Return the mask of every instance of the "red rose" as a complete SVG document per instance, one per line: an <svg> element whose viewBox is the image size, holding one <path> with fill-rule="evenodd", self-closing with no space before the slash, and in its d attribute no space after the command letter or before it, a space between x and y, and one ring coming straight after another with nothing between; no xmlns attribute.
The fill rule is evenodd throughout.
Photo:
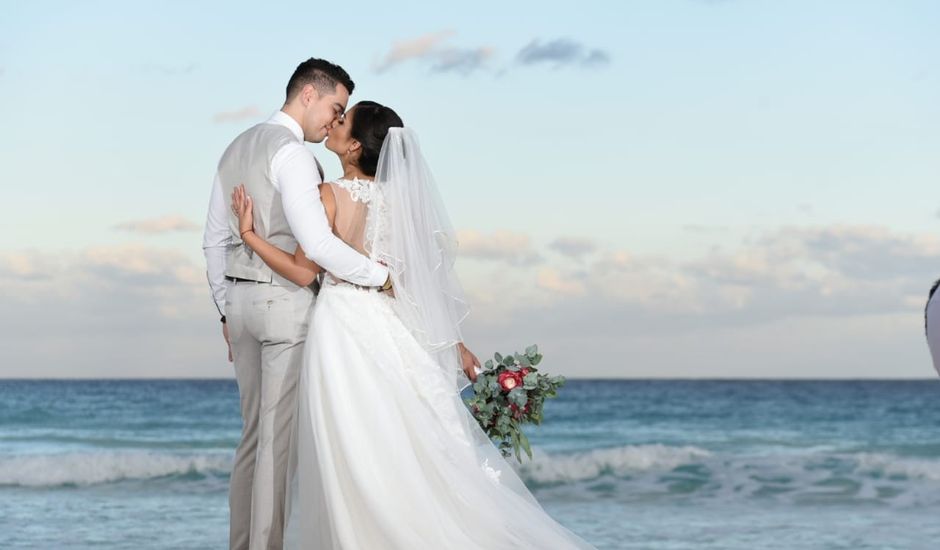
<svg viewBox="0 0 940 550"><path fill-rule="evenodd" d="M498 375L498 381L503 390L507 392L522 384L522 380L518 372L506 371Z"/></svg>
<svg viewBox="0 0 940 550"><path fill-rule="evenodd" d="M519 372L521 376L521 377L525 377L530 371L529 368L525 367L523 367Z"/></svg>

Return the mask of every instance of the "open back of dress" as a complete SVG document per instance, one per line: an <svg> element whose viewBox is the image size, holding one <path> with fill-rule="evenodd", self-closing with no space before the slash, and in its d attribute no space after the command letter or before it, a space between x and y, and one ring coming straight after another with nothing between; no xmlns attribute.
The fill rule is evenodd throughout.
<svg viewBox="0 0 940 550"><path fill-rule="evenodd" d="M305 348L305 360L299 383L285 533L285 548L331 550L530 549L534 550L594 548L560 525L543 510L508 463L480 429L440 365L403 324L395 309L395 297L345 283L327 275L316 303ZM375 183L358 181L329 183L336 199L335 234L364 254L376 228L369 209L382 201Z"/></svg>

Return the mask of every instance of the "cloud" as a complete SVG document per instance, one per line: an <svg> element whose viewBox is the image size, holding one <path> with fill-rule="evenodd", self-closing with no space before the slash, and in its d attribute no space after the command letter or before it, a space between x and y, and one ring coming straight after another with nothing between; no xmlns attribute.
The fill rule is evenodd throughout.
<svg viewBox="0 0 940 550"><path fill-rule="evenodd" d="M543 42L538 39L532 41L520 50L516 56L518 64L527 65L550 64L556 67L571 66L594 67L609 64L611 60L609 53L599 49L589 49L580 43L566 38L559 38Z"/></svg>
<svg viewBox="0 0 940 550"><path fill-rule="evenodd" d="M574 237L561 237L548 244L549 248L565 256L576 259L580 258L595 251L597 247L594 242L589 239Z"/></svg>
<svg viewBox="0 0 940 550"><path fill-rule="evenodd" d="M931 234L905 233L878 226L836 225L774 228L756 233L735 244L709 248L691 259L652 255L600 246L574 263L559 255L541 255L542 246L524 233L460 231L461 255L476 260L459 266L474 310L464 332L471 347L483 355L538 343L545 352L548 372L579 376L776 376L929 376L933 373L923 340L923 306L940 264L940 238ZM231 376L201 263L175 249L129 244L50 253L28 250L0 252L0 351L4 355L0 376Z"/></svg>
<svg viewBox="0 0 940 550"><path fill-rule="evenodd" d="M4 359L0 367L0 376L61 377L143 377L227 376L231 374L224 357L215 309L210 300L203 266L176 250L133 244L125 244L54 253L35 251L0 251L0 307L5 313L0 319L0 345Z"/></svg>
<svg viewBox="0 0 940 550"><path fill-rule="evenodd" d="M460 48L450 46L446 43L457 34L452 29L427 34L411 39L395 42L388 51L372 64L375 72L381 73L405 62L417 62L426 65L432 74L457 73L465 76L487 68L491 60L495 58L496 52L494 48L483 46ZM551 64L556 67L566 66L597 67L609 64L611 60L610 53L596 48L588 48L582 44L569 39L560 38L547 41L533 40L519 51L516 56L517 64L524 65ZM508 69L504 67L493 73L499 77L507 73Z"/></svg>
<svg viewBox="0 0 940 550"><path fill-rule="evenodd" d="M857 226L838 226L806 229L786 229L758 242L756 246L769 247L768 262L779 262L789 270L788 279L778 283L785 288L813 288L820 298L802 305L808 309L816 309L835 314L862 311L878 313L905 311L920 301L922 280L933 280L940 257L940 242L930 236L896 234L884 228ZM763 269L772 271L776 268L771 263Z"/></svg>
<svg viewBox="0 0 940 550"><path fill-rule="evenodd" d="M137 233L154 234L173 232L182 232L197 231L201 229L200 226L179 215L173 215L150 219L124 222L113 227L118 230Z"/></svg>
<svg viewBox="0 0 940 550"><path fill-rule="evenodd" d="M232 111L220 112L213 115L212 120L215 123L224 123L258 119L262 116L261 111L255 106L247 106L240 109Z"/></svg>
<svg viewBox="0 0 940 550"><path fill-rule="evenodd" d="M157 286L184 287L201 284L205 281L204 274L189 261L187 257L175 250L149 247L137 243L117 246L98 246L85 249L73 262L76 268L105 280L110 280L116 283L125 283L132 287L156 285Z"/></svg>
<svg viewBox="0 0 940 550"><path fill-rule="evenodd" d="M559 271L551 268L542 268L538 273L536 283L538 287L556 293L578 296L584 294L585 290L584 286L579 281L569 278L564 277Z"/></svg>
<svg viewBox="0 0 940 550"><path fill-rule="evenodd" d="M7 290L2 297L11 301L34 301L53 294L63 308L73 305L88 306L93 309L113 303L119 295L141 297L145 295L167 291L188 295L196 287L206 285L204 272L184 255L173 249L150 247L139 244L125 244L116 246L99 246L86 248L80 251L54 254L31 251L10 251L0 254L0 279ZM127 309L146 308L146 303L138 301ZM171 304L156 302L152 304L157 310ZM152 314L152 311L141 311L141 314ZM189 305L185 302L176 305Z"/></svg>
<svg viewBox="0 0 940 550"><path fill-rule="evenodd" d="M395 42L382 60L375 64L374 68L377 72L381 72L405 61L424 58L435 55L440 44L456 34L452 29L438 32L431 33L412 39Z"/></svg>
<svg viewBox="0 0 940 550"><path fill-rule="evenodd" d="M467 230L458 232L459 250L459 257L486 260L503 261L516 266L528 266L536 264L542 261L541 256L534 250L528 235L506 231L498 231L488 234L483 234L476 231Z"/></svg>
<svg viewBox="0 0 940 550"><path fill-rule="evenodd" d="M42 255L34 251L20 251L18 252L8 252L0 256L0 279L11 278L25 281L32 280L40 280L46 278L58 268L54 257Z"/></svg>
<svg viewBox="0 0 940 550"><path fill-rule="evenodd" d="M494 51L490 48L465 49L464 50L454 49L447 49L440 51L431 67L431 71L435 73L456 72L465 75L467 75L483 67L488 59L492 58Z"/></svg>
<svg viewBox="0 0 940 550"><path fill-rule="evenodd" d="M598 49L592 49L582 61L582 65L589 67L605 65L609 64L611 61L610 55L605 51Z"/></svg>
<svg viewBox="0 0 940 550"><path fill-rule="evenodd" d="M504 231L487 234L467 230L459 233L461 257L502 262L519 267L539 266L537 270L523 269L503 271L501 277L513 276L499 301L500 316L509 310L538 304L548 311L570 297L577 297L580 305L596 304L622 312L631 311L643 320L634 329L640 331L655 330L665 324L677 330L694 330L704 325L729 327L809 316L835 317L897 314L921 310L930 285L940 274L940 238L929 234L904 234L879 226L837 225L802 227L781 227L752 235L734 247L711 247L696 257L684 259L652 255L638 255L626 250L600 250L591 240L562 237L548 243L547 248L580 261L573 263L544 257L526 234Z"/></svg>
<svg viewBox="0 0 940 550"><path fill-rule="evenodd" d="M695 294L688 297L691 304L698 304L713 322L744 323L811 315L842 316L912 312L922 307L926 291L940 264L940 239L930 235L902 234L878 226L819 226L815 227L785 227L757 236L730 253L715 249L701 258L674 265L675 272L689 282Z"/></svg>
<svg viewBox="0 0 940 550"><path fill-rule="evenodd" d="M756 234L734 247L708 249L700 256L688 259L634 254L624 250L597 250L589 261L577 265L544 263L535 270L500 271L497 277L474 281L466 287L475 300L486 293L498 295L498 299L475 301L467 336L501 350L534 342L544 343L559 368L576 375L693 376L818 376L836 372L840 376L930 376L932 369L924 349L922 312L930 285L940 270L940 238L927 234L902 234L881 226L844 226L783 227Z"/></svg>
<svg viewBox="0 0 940 550"><path fill-rule="evenodd" d="M940 259L940 238L930 234L900 234L882 226L836 225L832 226L805 228L785 228L758 241L757 245L781 248L784 252L800 254L823 268L847 277L862 281L880 281L916 278L937 272Z"/></svg>
<svg viewBox="0 0 940 550"><path fill-rule="evenodd" d="M486 63L494 54L494 50L488 47L460 48L445 46L445 42L457 34L453 31L447 30L424 35L416 38L393 43L391 49L378 61L372 66L376 72L380 73L402 63L410 61L418 61L428 65L432 73L443 73L452 72L467 75L484 67Z"/></svg>

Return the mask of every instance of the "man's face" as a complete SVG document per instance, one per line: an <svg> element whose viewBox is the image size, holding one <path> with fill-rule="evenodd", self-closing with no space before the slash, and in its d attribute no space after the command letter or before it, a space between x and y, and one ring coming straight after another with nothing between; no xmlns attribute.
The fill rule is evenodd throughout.
<svg viewBox="0 0 940 550"><path fill-rule="evenodd" d="M308 94L303 127L305 140L309 142L318 143L323 141L328 134L330 126L344 114L349 98L349 93L343 84L337 84L332 94L320 94L314 86L308 85L302 93Z"/></svg>

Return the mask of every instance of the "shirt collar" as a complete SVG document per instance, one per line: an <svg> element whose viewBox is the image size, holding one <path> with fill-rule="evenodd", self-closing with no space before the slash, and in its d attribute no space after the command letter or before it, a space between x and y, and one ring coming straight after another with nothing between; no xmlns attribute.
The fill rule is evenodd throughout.
<svg viewBox="0 0 940 550"><path fill-rule="evenodd" d="M269 118L268 123L277 124L288 128L300 142L304 142L304 137L302 128L299 123L290 116L282 111L278 110Z"/></svg>

